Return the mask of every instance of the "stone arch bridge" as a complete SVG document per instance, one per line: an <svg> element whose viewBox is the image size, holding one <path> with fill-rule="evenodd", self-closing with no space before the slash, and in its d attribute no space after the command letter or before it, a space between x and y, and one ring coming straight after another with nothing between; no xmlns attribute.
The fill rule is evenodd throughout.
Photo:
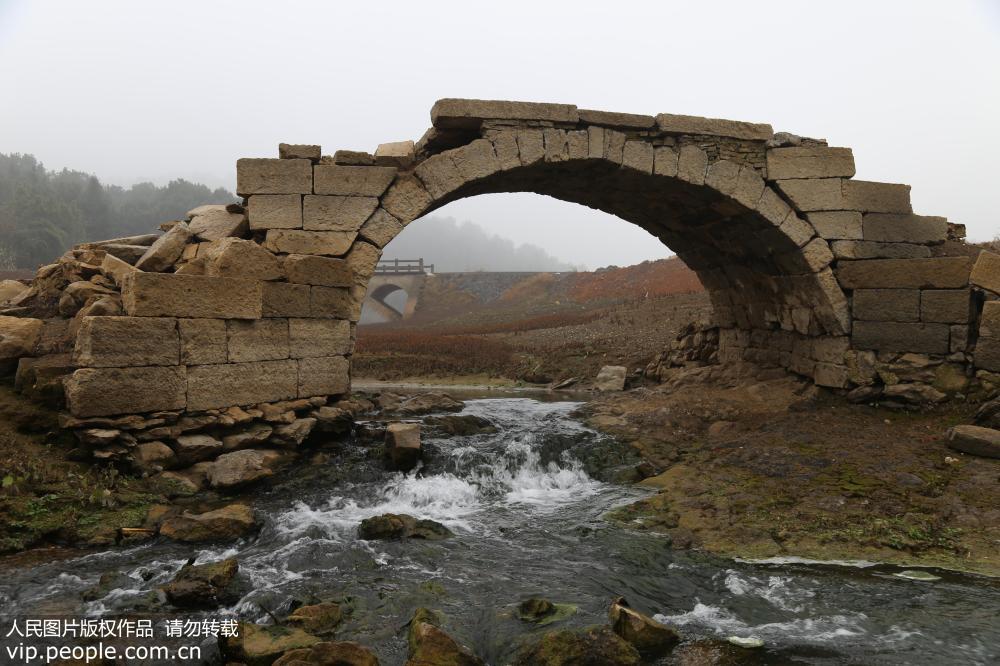
<svg viewBox="0 0 1000 666"><path fill-rule="evenodd" d="M695 270L709 293L720 332L720 359L780 366L828 387L847 388L882 383L876 366L911 354L965 377L1000 371L999 257L985 253L975 262L960 225L912 212L908 185L856 180L852 150L772 130L770 125L669 114L654 116L586 110L563 104L444 99L433 105L430 128L419 141L381 144L373 154L343 150L323 157L319 146L281 144L278 158L248 158L237 161L238 191L245 205L198 208L154 240L119 240L80 246L66 256L77 268L44 267L36 284L59 278L70 299L72 359L65 384L71 424L130 414L217 414L230 407L299 400L317 404L348 391L355 328L366 291L372 288L383 247L413 221L451 201L484 193L534 192L599 209L651 232ZM43 362L28 358L25 375ZM80 280L99 285L99 299Z"/></svg>
<svg viewBox="0 0 1000 666"><path fill-rule="evenodd" d="M434 264L425 265L423 259L411 260L394 259L380 262L369 281L363 306L369 308L386 322L407 319L413 315L423 290L423 286L428 274L433 274ZM398 310L387 302L386 298L398 291L405 291L406 297L402 310Z"/></svg>

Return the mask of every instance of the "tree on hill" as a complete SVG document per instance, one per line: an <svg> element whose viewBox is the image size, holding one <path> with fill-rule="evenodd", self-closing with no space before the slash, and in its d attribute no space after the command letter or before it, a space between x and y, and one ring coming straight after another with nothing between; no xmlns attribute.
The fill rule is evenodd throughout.
<svg viewBox="0 0 1000 666"><path fill-rule="evenodd" d="M105 185L94 175L66 169L58 172L49 171L32 155L0 154L0 255L5 263L21 268L31 268L51 261L73 245L85 241L148 233L163 221L179 218L192 208L205 203L228 203L236 200L233 194L221 188L213 190L203 185L177 179L162 187L149 183L141 183L128 188Z"/></svg>

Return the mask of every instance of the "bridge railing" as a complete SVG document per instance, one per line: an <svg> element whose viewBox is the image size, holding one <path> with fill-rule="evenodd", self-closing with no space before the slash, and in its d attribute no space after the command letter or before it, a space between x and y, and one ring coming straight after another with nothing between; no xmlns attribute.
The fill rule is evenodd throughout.
<svg viewBox="0 0 1000 666"><path fill-rule="evenodd" d="M376 266L375 274L388 274L392 275L409 274L425 274L434 272L434 264L425 264L423 258L418 259L396 259L381 261Z"/></svg>

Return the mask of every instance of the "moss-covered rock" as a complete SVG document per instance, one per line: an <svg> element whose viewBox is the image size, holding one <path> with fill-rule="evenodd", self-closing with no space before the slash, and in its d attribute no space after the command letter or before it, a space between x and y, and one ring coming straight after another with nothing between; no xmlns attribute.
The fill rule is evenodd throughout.
<svg viewBox="0 0 1000 666"><path fill-rule="evenodd" d="M514 661L515 666L637 666L642 663L639 652L630 644L606 627L591 627L583 629L552 631L545 634L538 640L520 651Z"/></svg>
<svg viewBox="0 0 1000 666"><path fill-rule="evenodd" d="M290 650L273 662L273 666L379 666L379 661L374 653L368 648L355 642L339 641L337 642L321 642L306 648Z"/></svg>
<svg viewBox="0 0 1000 666"><path fill-rule="evenodd" d="M409 655L406 666L482 666L484 662L476 656L467 648L461 645L440 628L440 616L425 608L418 608L410 624L408 637Z"/></svg>
<svg viewBox="0 0 1000 666"><path fill-rule="evenodd" d="M322 642L320 639L300 629L282 626L262 625L240 622L237 636L228 637L220 641L220 648L225 658L231 662L243 663L247 666L270 666L286 653L312 647ZM296 663L297 657L283 662L283 666ZM311 661L300 659L306 663L332 663ZM371 663L377 666L377 660ZM365 662L357 662L366 666Z"/></svg>
<svg viewBox="0 0 1000 666"><path fill-rule="evenodd" d="M301 628L311 633L320 634L331 631L341 622L343 614L339 604L333 603L321 603L317 604L301 606L293 611L288 617L286 621L288 625Z"/></svg>
<svg viewBox="0 0 1000 666"><path fill-rule="evenodd" d="M182 608L214 608L237 601L240 596L234 584L238 570L238 562L234 557L225 560L199 565L185 565L172 580L162 588L169 602L175 606Z"/></svg>
<svg viewBox="0 0 1000 666"><path fill-rule="evenodd" d="M658 657L667 653L680 641L680 637L674 630L631 608L623 597L619 597L612 602L609 611L609 620L613 631L636 648L643 656L652 657Z"/></svg>

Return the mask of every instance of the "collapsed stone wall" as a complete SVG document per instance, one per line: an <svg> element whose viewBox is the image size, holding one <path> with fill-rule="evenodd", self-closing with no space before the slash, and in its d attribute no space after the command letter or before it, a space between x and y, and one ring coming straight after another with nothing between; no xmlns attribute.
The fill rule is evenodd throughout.
<svg viewBox="0 0 1000 666"><path fill-rule="evenodd" d="M69 426L83 430L141 413L152 420L213 415L226 424L225 410L278 403L316 410L349 390L351 355L360 308L383 247L410 222L453 200L482 193L531 191L605 210L643 228L668 245L697 273L713 301L721 362L745 361L787 368L829 387L904 394L930 400L965 390L970 379L997 383L1000 329L995 323L1000 271L995 255L983 254L973 267L958 224L912 213L907 185L856 181L852 150L773 131L769 125L664 114L657 117L585 110L569 105L441 99L432 110L432 127L419 141L381 144L374 154L343 150L324 157L319 146L281 144L278 158L245 158L237 162L237 188L244 205L202 207L162 227L164 234L85 244L40 271L30 291L17 297L2 315L19 319L0 347L7 362L19 362L19 386L42 393L64 377ZM917 392L890 388L918 383Z"/></svg>

